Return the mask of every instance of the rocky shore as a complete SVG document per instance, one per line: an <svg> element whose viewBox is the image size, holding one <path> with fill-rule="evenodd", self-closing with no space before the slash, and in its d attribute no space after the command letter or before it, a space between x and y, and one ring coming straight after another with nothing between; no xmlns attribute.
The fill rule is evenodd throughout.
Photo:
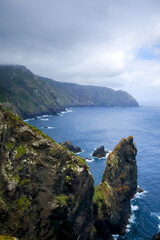
<svg viewBox="0 0 160 240"><path fill-rule="evenodd" d="M81 240L112 239L112 234L123 234L130 214L130 200L137 191L137 173L136 156L137 150L132 137L127 138L123 138L120 142L108 156L107 162L102 181L98 186L94 187L94 181L88 166L83 159L75 155L63 146L56 143L50 138L37 129L28 125L0 105L0 210L0 239L5 239L5 236L12 236L10 239L33 240L37 239L42 240Z"/></svg>

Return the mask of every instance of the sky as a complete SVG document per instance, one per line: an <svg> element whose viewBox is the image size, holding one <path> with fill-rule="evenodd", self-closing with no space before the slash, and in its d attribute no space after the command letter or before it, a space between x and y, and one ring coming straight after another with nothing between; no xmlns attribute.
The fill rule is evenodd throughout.
<svg viewBox="0 0 160 240"><path fill-rule="evenodd" d="M110 87L116 90L120 89L127 91L135 97L140 104L153 104L160 105L160 0L26 0L0 0L0 64L17 64L24 65L31 70L34 74L54 79L58 81L79 83L80 84Z"/></svg>

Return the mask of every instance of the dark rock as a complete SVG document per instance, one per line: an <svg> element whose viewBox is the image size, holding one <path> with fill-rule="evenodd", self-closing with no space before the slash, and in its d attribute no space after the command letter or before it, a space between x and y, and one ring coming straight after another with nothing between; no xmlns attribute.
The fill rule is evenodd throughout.
<svg viewBox="0 0 160 240"><path fill-rule="evenodd" d="M154 235L152 239L153 240L160 240L160 231L159 233Z"/></svg>
<svg viewBox="0 0 160 240"><path fill-rule="evenodd" d="M104 147L105 146L101 146L95 150L92 155L94 157L99 158L106 157L106 153L107 153L109 152L105 150Z"/></svg>
<svg viewBox="0 0 160 240"><path fill-rule="evenodd" d="M65 141L65 143L61 143L61 145L63 145L65 147L70 151L74 153L77 153L82 152L81 148L78 146L73 147L75 146L69 141Z"/></svg>
<svg viewBox="0 0 160 240"><path fill-rule="evenodd" d="M126 139L123 138L120 142L109 155L107 159L107 166L105 171L103 177L102 181L100 185L95 187L95 193L93 199L95 220L94 225L98 233L105 239L105 235L106 236L111 233L114 234L120 234L124 233L128 219L130 215L130 199L133 197L137 190L137 173L136 156L137 150L135 145L133 142L133 136Z"/></svg>
<svg viewBox="0 0 160 240"><path fill-rule="evenodd" d="M88 167L83 159L72 154L40 131L30 126L0 106L0 232L4 235L14 236L19 239L28 239L33 240L37 239L70 240L74 240L80 237L84 240L89 238L93 218L92 215L93 180Z"/></svg>
<svg viewBox="0 0 160 240"><path fill-rule="evenodd" d="M139 193L145 192L144 191L142 188L138 187L137 190L138 194Z"/></svg>
<svg viewBox="0 0 160 240"><path fill-rule="evenodd" d="M93 184L93 179L88 166L83 159L71 153L62 146L56 143L50 138L37 129L28 125L16 116L7 111L0 104L0 232L7 236L14 236L19 239L28 239L33 240L37 239L68 240L89 240L112 239L111 234L116 233L120 234L124 232L130 213L130 200L137 191L137 169L135 156L137 151L132 136L127 139L122 139L107 159L107 167L103 176L102 182L94 189ZM67 141L69 145L73 144Z"/></svg>

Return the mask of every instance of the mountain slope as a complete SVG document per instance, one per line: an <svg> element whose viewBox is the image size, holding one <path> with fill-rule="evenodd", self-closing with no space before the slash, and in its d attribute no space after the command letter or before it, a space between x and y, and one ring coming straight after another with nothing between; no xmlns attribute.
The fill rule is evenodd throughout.
<svg viewBox="0 0 160 240"><path fill-rule="evenodd" d="M138 106L137 101L130 95L126 92L122 91L115 91L109 88L101 87L78 85L78 84L58 82L48 78L40 77L35 75L29 70L26 67L18 65L4 65L0 67L0 102L6 107L23 118L34 117L38 115L49 114L55 114L60 111L65 109L66 107L85 106Z"/></svg>
<svg viewBox="0 0 160 240"><path fill-rule="evenodd" d="M130 213L130 200L136 192L137 188L137 171L136 156L137 150L133 141L133 137L123 138L110 154L107 159L107 164L102 181L98 186L93 186L94 181L88 166L82 158L75 155L36 128L31 126L7 110L0 104L0 207L0 239L42 240L96 240L113 239L110 234L121 234L125 231ZM16 238L9 238L6 236L15 236Z"/></svg>

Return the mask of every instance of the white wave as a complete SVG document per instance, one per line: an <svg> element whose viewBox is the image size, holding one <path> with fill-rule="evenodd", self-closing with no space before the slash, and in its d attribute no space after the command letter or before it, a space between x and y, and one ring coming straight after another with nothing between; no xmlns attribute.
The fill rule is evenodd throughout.
<svg viewBox="0 0 160 240"><path fill-rule="evenodd" d="M83 149L82 151L75 153L78 155L82 153L83 152L85 151Z"/></svg>
<svg viewBox="0 0 160 240"><path fill-rule="evenodd" d="M70 109L65 109L65 111L62 111L56 115L62 116L67 113L70 113L74 111Z"/></svg>
<svg viewBox="0 0 160 240"><path fill-rule="evenodd" d="M85 159L86 162L94 162L96 160L92 159Z"/></svg>
<svg viewBox="0 0 160 240"><path fill-rule="evenodd" d="M148 191L144 191L142 192L138 193L140 192L138 192L135 194L133 200L134 198L137 199L142 198L147 192Z"/></svg>
<svg viewBox="0 0 160 240"><path fill-rule="evenodd" d="M50 115L42 115L42 117L48 117L52 115Z"/></svg>
<svg viewBox="0 0 160 240"><path fill-rule="evenodd" d="M32 119L25 119L24 122L32 121L36 119L34 118L30 118Z"/></svg>
<svg viewBox="0 0 160 240"><path fill-rule="evenodd" d="M62 115L68 112L65 111L62 111L61 113Z"/></svg>
<svg viewBox="0 0 160 240"><path fill-rule="evenodd" d="M40 119L42 121L48 121L50 119L46 118L42 119L44 118Z"/></svg>
<svg viewBox="0 0 160 240"><path fill-rule="evenodd" d="M131 205L131 211L137 211L139 208L137 205Z"/></svg>
<svg viewBox="0 0 160 240"><path fill-rule="evenodd" d="M129 219L129 223L131 224L132 222L132 224L135 223L136 218L134 214L135 213L132 213Z"/></svg>
<svg viewBox="0 0 160 240"><path fill-rule="evenodd" d="M36 117L39 119L47 117L50 117L52 115L44 115Z"/></svg>
<svg viewBox="0 0 160 240"><path fill-rule="evenodd" d="M160 231L160 224L158 224L158 228Z"/></svg>
<svg viewBox="0 0 160 240"><path fill-rule="evenodd" d="M56 114L59 116L63 116L64 115L60 113Z"/></svg>
<svg viewBox="0 0 160 240"><path fill-rule="evenodd" d="M130 216L129 221L128 219L129 222L126 227L126 231L127 233L130 232L131 226L131 225L135 223L136 218L132 210L132 214Z"/></svg>
<svg viewBox="0 0 160 240"><path fill-rule="evenodd" d="M128 225L127 223L126 230L127 233L130 232L131 225L129 223Z"/></svg>
<svg viewBox="0 0 160 240"><path fill-rule="evenodd" d="M160 220L160 213L159 212L157 213L151 212L150 216L153 217L159 218L157 219Z"/></svg>
<svg viewBox="0 0 160 240"><path fill-rule="evenodd" d="M66 108L66 112L69 113L73 112L73 110L69 108Z"/></svg>
<svg viewBox="0 0 160 240"><path fill-rule="evenodd" d="M42 127L42 129L52 129L57 127Z"/></svg>
<svg viewBox="0 0 160 240"><path fill-rule="evenodd" d="M118 240L119 236L120 235L113 235L111 236L115 239L113 240Z"/></svg>

